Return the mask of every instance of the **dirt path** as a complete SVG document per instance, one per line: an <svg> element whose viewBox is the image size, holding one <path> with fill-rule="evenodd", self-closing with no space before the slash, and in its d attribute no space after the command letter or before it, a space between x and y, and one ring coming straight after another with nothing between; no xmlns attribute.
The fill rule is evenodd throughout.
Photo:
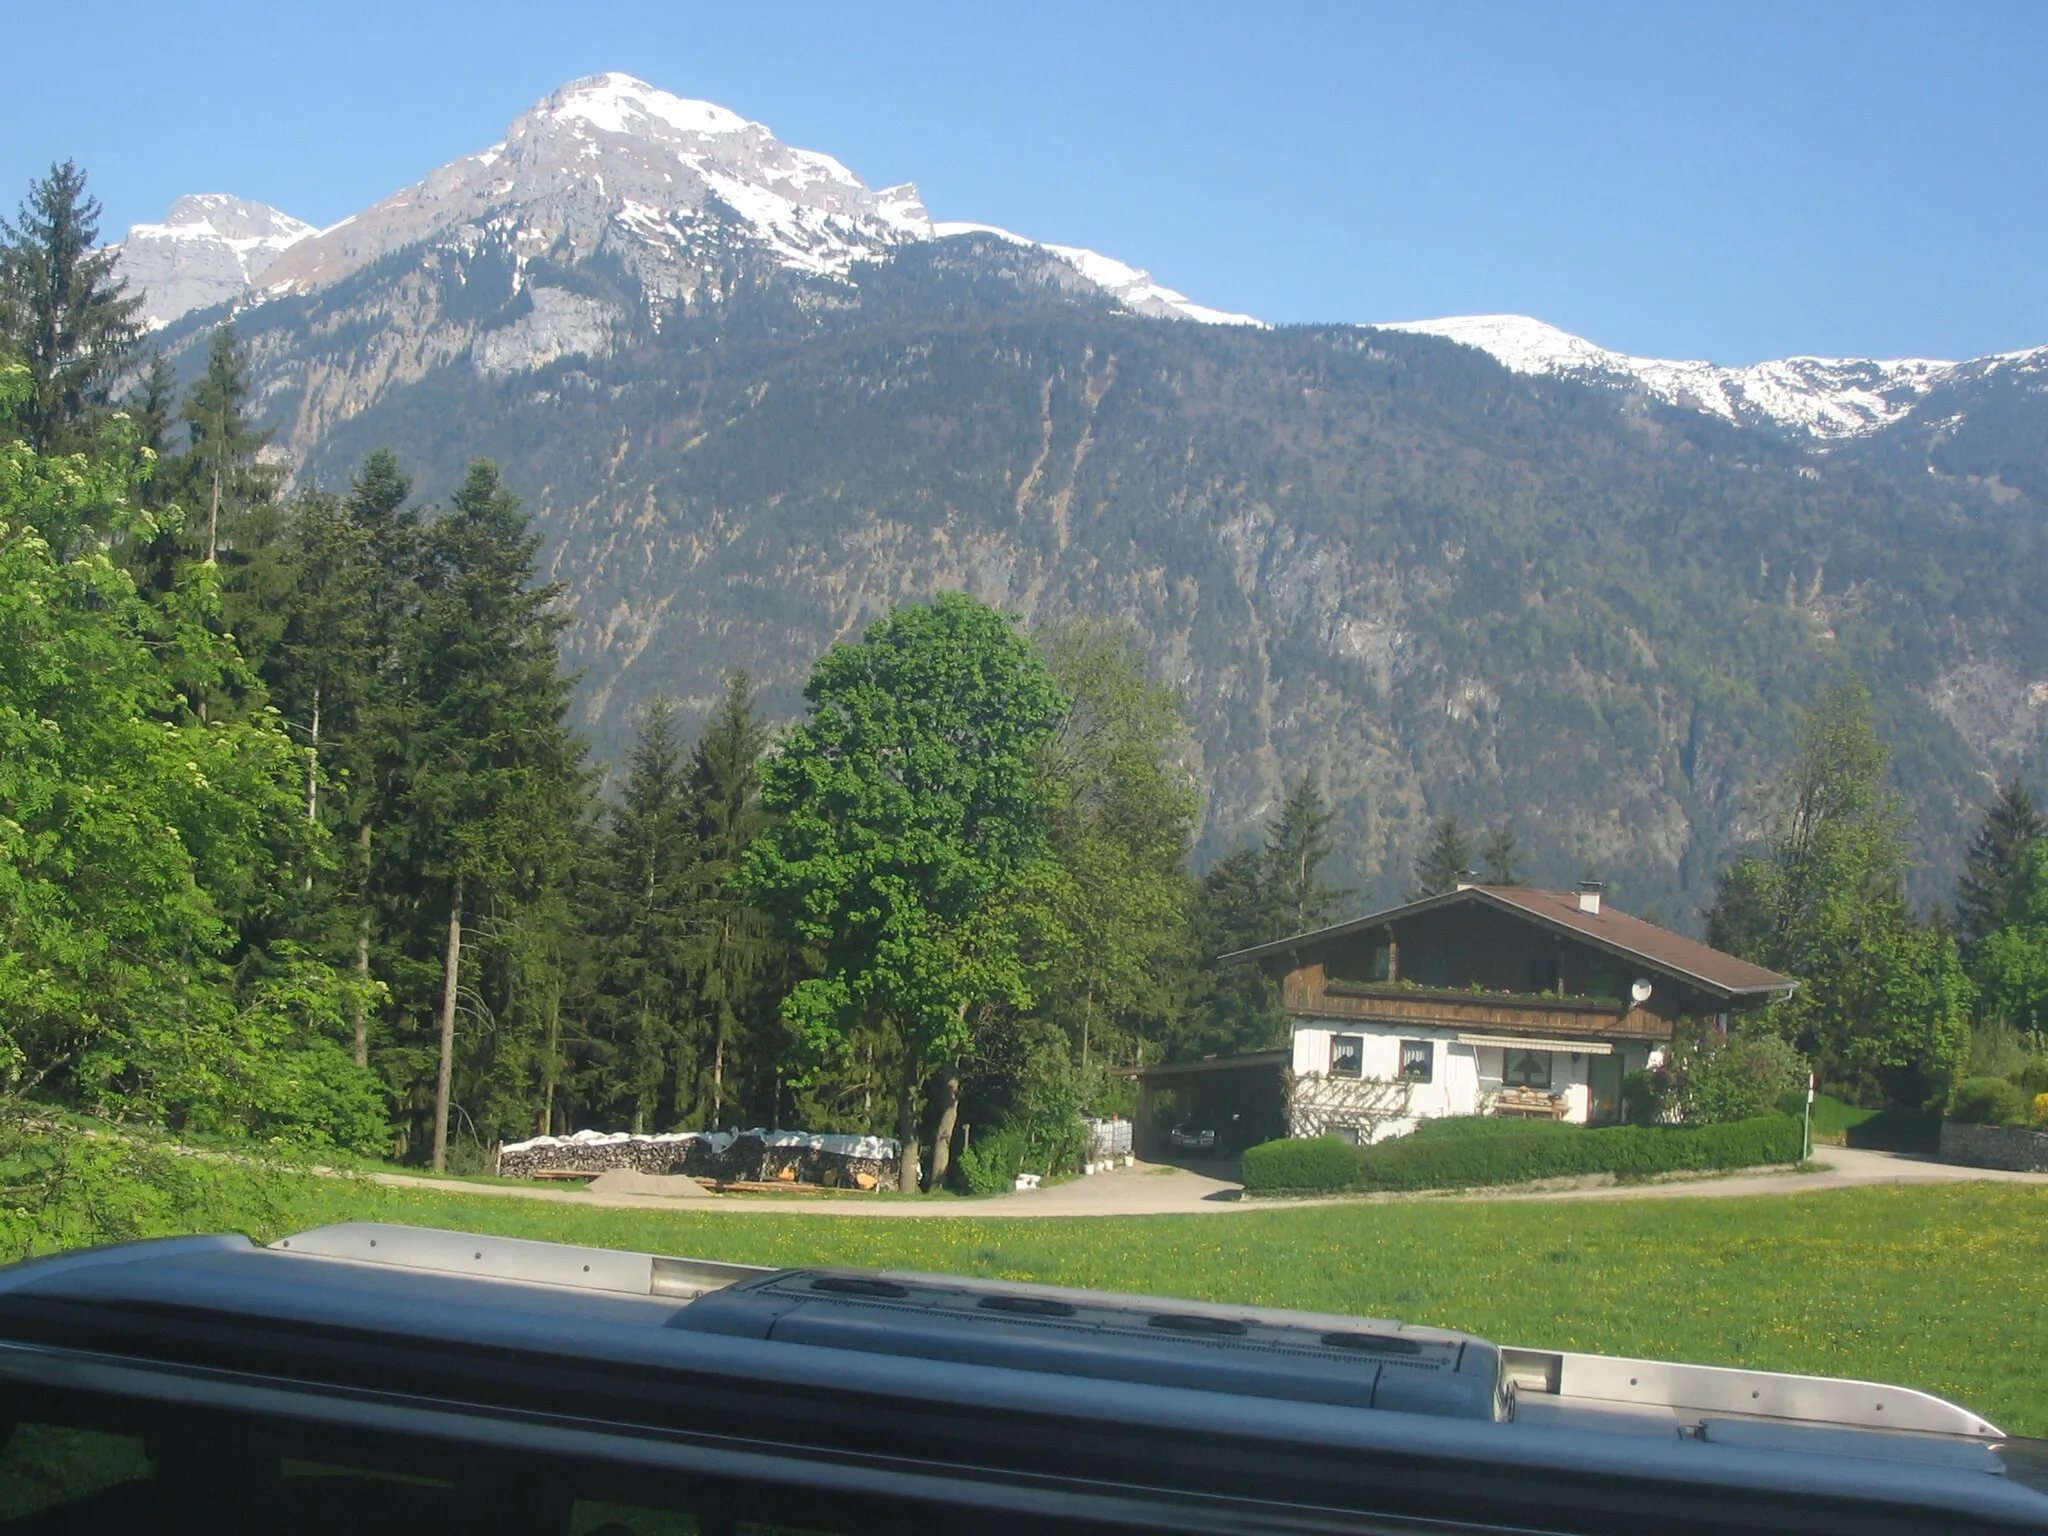
<svg viewBox="0 0 2048 1536"><path fill-rule="evenodd" d="M1131 1169L1075 1180L1036 1192L975 1200L878 1200L735 1195L695 1199L600 1193L539 1185L484 1184L389 1173L369 1175L379 1183L451 1194L501 1196L586 1206L734 1213L795 1213L869 1217L1003 1219L1229 1213L1338 1202L1333 1200L1245 1201L1232 1164L1186 1167L1140 1163ZM1643 1185L1605 1185L1558 1189L1474 1192L1429 1196L1350 1197L1355 1200L1436 1199L1455 1201L1713 1198L1789 1194L1881 1184L1961 1182L1979 1180L2048 1184L2048 1175L1960 1167L1917 1156L1840 1148L1820 1148L1815 1157L1826 1166L1809 1172L1761 1171Z"/></svg>

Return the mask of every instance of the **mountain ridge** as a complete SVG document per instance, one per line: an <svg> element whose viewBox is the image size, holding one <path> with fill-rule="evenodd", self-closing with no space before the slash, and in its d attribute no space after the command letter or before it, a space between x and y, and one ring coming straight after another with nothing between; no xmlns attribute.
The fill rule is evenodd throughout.
<svg viewBox="0 0 2048 1536"><path fill-rule="evenodd" d="M1257 317L1213 308L1159 282L1149 272L1097 251L1036 240L993 224L931 219L913 183L873 190L830 154L784 146L766 127L714 103L678 97L619 71L572 80L515 119L500 142L450 163L374 205L318 231L273 209L224 197L180 199L164 225L136 225L121 250L132 280L151 295L149 322L158 327L196 309L316 290L394 252L502 208L518 209L527 234L544 243L565 235L586 256L606 221L619 225L625 261L658 298L687 300L695 287L686 267L703 253L693 235L708 203L728 208L775 260L792 269L845 280L855 264L909 243L978 233L1045 252L1136 314L1217 324L1264 325ZM2038 348L1966 360L1788 357L1740 367L1622 354L1526 315L1470 315L1364 324L1373 329L1431 334L1481 350L1514 371L1629 391L1744 425L1763 426L1830 444L1876 435L1904 420L1927 395L1959 377L2048 351ZM231 204L278 226L261 240L238 239L207 222L209 204ZM585 316L568 329L598 339L607 328Z"/></svg>
<svg viewBox="0 0 2048 1536"><path fill-rule="evenodd" d="M643 705L665 692L694 719L736 666L755 673L773 713L794 716L810 659L900 602L963 588L1043 626L1089 615L1128 625L1188 702L1205 801L1204 855L1250 837L1298 771L1314 771L1341 807L1334 879L1396 897L1430 815L1517 816L1533 871L1566 882L1596 865L1641 909L1688 927L1721 861L1753 835L1806 697L1843 664L1872 677L1928 868L1953 859L1985 778L2040 762L2048 737L2048 620L2030 594L2048 588L2044 399L2031 359L1957 364L1881 431L1829 440L1667 401L1625 379L1556 377L1416 329L1199 324L1140 269L982 226L930 222L912 189L870 190L828 157L809 158L620 77L595 77L505 139L285 252L234 309L261 409L303 487L340 485L370 447L395 446L430 497L487 454L523 493L576 616L563 645L583 677L575 716L603 756L618 760ZM155 337L175 367L196 370L220 309L190 311ZM746 197L721 185L742 170L759 182Z"/></svg>

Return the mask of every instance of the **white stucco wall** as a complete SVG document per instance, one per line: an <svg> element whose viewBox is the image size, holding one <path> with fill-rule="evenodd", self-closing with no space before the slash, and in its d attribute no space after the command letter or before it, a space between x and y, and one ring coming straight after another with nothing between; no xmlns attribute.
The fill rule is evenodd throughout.
<svg viewBox="0 0 2048 1536"><path fill-rule="evenodd" d="M1506 1048L1458 1043L1457 1031L1317 1021L1296 1026L1293 1037L1293 1071L1299 1076L1330 1073L1332 1041L1337 1035L1356 1035L1363 1039L1363 1076L1391 1081L1398 1076L1402 1040L1431 1040L1435 1045L1433 1081L1413 1084L1409 1100L1410 1118L1382 1125L1375 1140L1409 1132L1417 1119L1477 1113L1484 1099L1502 1090ZM1592 1053L1552 1052L1551 1091L1565 1095L1568 1123L1586 1123L1591 1105ZM1662 1056L1659 1049L1625 1045L1616 1047L1624 1074L1640 1070Z"/></svg>

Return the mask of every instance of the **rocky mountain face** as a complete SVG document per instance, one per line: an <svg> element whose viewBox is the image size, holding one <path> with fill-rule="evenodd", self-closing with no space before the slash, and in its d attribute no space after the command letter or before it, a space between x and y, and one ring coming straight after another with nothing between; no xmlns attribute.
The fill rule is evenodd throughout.
<svg viewBox="0 0 2048 1536"><path fill-rule="evenodd" d="M313 227L265 205L226 195L204 194L182 197L173 204L163 223L134 225L119 250L120 269L132 286L146 293L145 322L154 329L188 313L245 299L281 254L316 233Z"/></svg>
<svg viewBox="0 0 2048 1536"><path fill-rule="evenodd" d="M584 678L577 707L602 756L616 761L646 700L666 693L693 714L743 665L792 716L811 659L897 602L962 587L1042 625L1088 615L1129 623L1189 701L1211 854L1251 836L1298 772L1320 774L1340 809L1338 873L1367 899L1398 897L1430 815L1515 816L1532 875L1557 883L1595 869L1631 908L1689 926L1722 860L1753 832L1807 696L1834 667L1854 665L1874 684L1936 895L1990 774L2040 764L2048 732L2042 370L2037 359L1807 370L1810 388L1869 397L1864 427L1798 431L1747 406L1770 391L1684 396L1593 358L1581 374L1491 357L1514 327L1449 339L1408 328L1267 328L1199 305L1120 262L978 226L933 223L912 187L872 190L830 157L792 149L735 115L610 75L570 85L517 121L503 140L340 225L299 239L251 275L235 316L301 485L338 486L369 447L396 446L432 496L479 452L499 459L528 499L577 612L566 643ZM168 353L194 366L220 310L190 312L158 333Z"/></svg>

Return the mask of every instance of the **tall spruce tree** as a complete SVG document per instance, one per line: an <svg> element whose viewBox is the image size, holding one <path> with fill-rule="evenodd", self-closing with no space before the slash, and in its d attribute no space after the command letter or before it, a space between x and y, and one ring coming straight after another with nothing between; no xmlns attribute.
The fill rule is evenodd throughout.
<svg viewBox="0 0 2048 1536"><path fill-rule="evenodd" d="M1259 965L1218 963L1222 956L1283 936L1290 923L1272 896L1261 851L1242 847L1214 863L1199 882L1192 905L1190 932L1195 965L1188 983L1188 999L1170 1022L1166 1049L1169 1059L1196 1059L1205 1055L1268 1049L1286 1040L1287 1026L1276 983Z"/></svg>
<svg viewBox="0 0 2048 1536"><path fill-rule="evenodd" d="M1454 814L1447 813L1432 823L1428 840L1413 866L1414 882L1409 899L1418 900L1452 891L1472 877L1473 852L1469 838Z"/></svg>
<svg viewBox="0 0 2048 1536"><path fill-rule="evenodd" d="M1261 883L1268 903L1289 932L1303 932L1326 923L1349 892L1321 884L1316 874L1334 848L1331 832L1335 817L1314 777L1304 771L1266 832Z"/></svg>
<svg viewBox="0 0 2048 1536"><path fill-rule="evenodd" d="M462 1000L465 926L484 914L504 915L563 877L581 784L581 746L564 725L570 681L559 669L555 639L567 619L556 610L561 588L533 583L538 537L493 463L474 462L446 510L422 534L418 607L401 628L397 649L409 700L400 814L405 822L406 853L423 901L439 911L443 929L433 1103L432 1165L445 1168L456 1062L457 1015Z"/></svg>
<svg viewBox="0 0 2048 1536"><path fill-rule="evenodd" d="M696 1072L689 1003L689 955L697 866L701 862L688 794L686 762L671 701L658 697L649 707L636 736L622 798L612 812L600 858L586 881L586 908L592 913L600 978L593 1032L603 1054L586 1094L625 1112L635 1133L654 1129L665 1087L673 1083L678 1119L688 1115Z"/></svg>
<svg viewBox="0 0 2048 1536"><path fill-rule="evenodd" d="M167 505L173 494L171 457L174 451L174 440L181 429L176 373L162 351L154 351L142 382L124 404L134 421L138 449L145 451L150 469L138 489L140 503L154 510Z"/></svg>
<svg viewBox="0 0 2048 1536"><path fill-rule="evenodd" d="M692 956L698 1004L710 1030L709 1081L701 1097L707 1129L719 1125L735 1097L730 1087L735 1047L751 1038L768 1051L775 1049L760 983L776 947L768 917L744 899L737 886L745 853L769 824L762 802L762 760L770 739L769 727L760 714L751 678L743 671L732 675L692 754L688 786L695 817L699 857L692 923L695 937Z"/></svg>
<svg viewBox="0 0 2048 1536"><path fill-rule="evenodd" d="M1490 831L1480 850L1480 869L1483 882L1490 885L1510 887L1524 885L1519 865L1518 843L1511 818L1503 817Z"/></svg>
<svg viewBox="0 0 2048 1536"><path fill-rule="evenodd" d="M2001 784L1972 839L1956 894L1957 932L1967 954L1991 933L2022 920L2033 889L2031 851L2048 833L2048 817L2043 816L2027 786L2015 776Z"/></svg>
<svg viewBox="0 0 2048 1536"><path fill-rule="evenodd" d="M194 554L205 564L216 563L224 536L240 533L244 559L253 558L260 531L251 521L274 500L280 477L257 458L275 433L257 425L249 408L251 389L248 359L230 320L217 327L211 337L205 370L186 395L182 413L190 432L190 446L181 462L180 485L193 518Z"/></svg>
<svg viewBox="0 0 2048 1536"><path fill-rule="evenodd" d="M11 354L27 367L25 397L9 409L9 418L31 447L41 452L69 452L88 444L97 420L106 413L109 389L130 356L138 333L142 296L129 294L115 271L115 253L97 248L100 204L86 193L86 175L68 160L32 184L14 222L0 220L0 353Z"/></svg>

